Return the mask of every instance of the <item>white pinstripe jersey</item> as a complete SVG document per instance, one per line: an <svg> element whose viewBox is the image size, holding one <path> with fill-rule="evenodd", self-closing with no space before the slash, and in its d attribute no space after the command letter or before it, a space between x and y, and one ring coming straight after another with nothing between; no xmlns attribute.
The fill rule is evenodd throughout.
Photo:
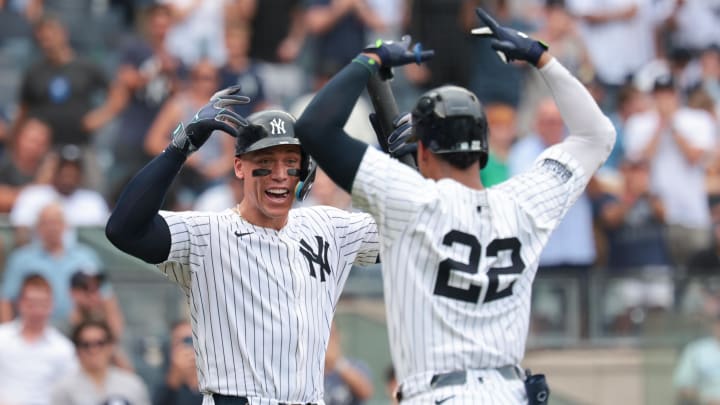
<svg viewBox="0 0 720 405"><path fill-rule="evenodd" d="M201 391L256 398L253 403L289 402L294 403L317 402L322 399L323 387L324 357L335 307L352 264L370 264L376 261L379 249L375 221L367 214L352 213L329 207L318 207L291 209L287 225L279 231L252 225L232 210L217 213L195 212L160 212L170 227L172 245L168 260L158 266L161 271L183 288L189 302L200 387Z"/></svg>
<svg viewBox="0 0 720 405"><path fill-rule="evenodd" d="M353 185L353 201L356 207L372 214L377 221L380 235L384 290L392 358L400 381L425 373L431 374L451 370L492 368L519 363L523 356L528 329L531 289L541 251L551 232L588 183L583 169L575 159L557 146L544 151L531 170L489 189L472 190L451 179L435 181L423 178L419 173L382 153L369 148L362 161Z"/></svg>

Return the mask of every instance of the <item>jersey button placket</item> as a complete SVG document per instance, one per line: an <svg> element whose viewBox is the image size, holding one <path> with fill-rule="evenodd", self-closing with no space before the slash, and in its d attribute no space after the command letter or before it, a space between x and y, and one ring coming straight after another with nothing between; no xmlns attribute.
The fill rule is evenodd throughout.
<svg viewBox="0 0 720 405"><path fill-rule="evenodd" d="M299 370L306 362L307 349L302 343L307 341L307 335L308 331L304 328L300 327L301 323L307 325L301 309L302 301L300 298L301 285L304 281L301 273L297 273L301 270L298 253L299 247L296 241L281 231L278 235L280 240L285 244L288 250L287 256L289 261L287 268L292 279L292 283L293 293L291 299L293 314L297 320L296 341L296 364ZM297 376L299 384L306 384L301 380L304 376L304 372Z"/></svg>

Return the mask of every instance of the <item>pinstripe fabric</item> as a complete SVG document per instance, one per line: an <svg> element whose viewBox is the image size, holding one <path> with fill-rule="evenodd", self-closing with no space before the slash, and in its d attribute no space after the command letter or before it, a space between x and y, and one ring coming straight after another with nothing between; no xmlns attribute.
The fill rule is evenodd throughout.
<svg viewBox="0 0 720 405"><path fill-rule="evenodd" d="M180 285L186 295L190 308L200 387L202 391L250 397L253 404L280 402L317 402L322 399L323 387L324 355L335 307L352 265L375 263L379 247L375 222L368 214L355 214L329 207L313 207L291 210L287 225L279 231L252 225L231 210L218 213L160 211L171 229L172 247L167 261L157 267L171 280ZM317 237L328 244L327 262L330 273L324 273L319 263L311 263L301 251L301 241L305 241L314 253L319 248ZM311 264L316 275L311 275Z"/></svg>
<svg viewBox="0 0 720 405"><path fill-rule="evenodd" d="M420 174L370 147L362 161L353 186L353 204L376 217L380 234L385 298L392 358L400 383L414 375L468 369L483 369L519 364L523 356L528 329L531 289L540 253L550 234L587 184L588 178L576 160L560 148L553 147L545 151L537 160L532 170L490 189L472 190L450 179L443 179L437 182L423 178ZM443 266L450 268L445 281L441 274ZM477 256L476 265L472 266L472 255Z"/></svg>

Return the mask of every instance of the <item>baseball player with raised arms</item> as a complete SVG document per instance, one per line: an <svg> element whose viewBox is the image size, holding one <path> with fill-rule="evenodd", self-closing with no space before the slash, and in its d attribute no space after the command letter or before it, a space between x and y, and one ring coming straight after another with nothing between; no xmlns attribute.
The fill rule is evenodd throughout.
<svg viewBox="0 0 720 405"><path fill-rule="evenodd" d="M233 112L232 106L249 101L234 87L218 92L187 125L180 124L174 132L170 145L135 176L125 188L106 226L106 233L110 241L121 250L155 265L184 290L189 304L200 389L204 394L203 405L259 405L322 404L324 359L336 304L352 264L376 263L379 247L375 222L368 214L352 213L325 206L292 209L296 188L300 199L306 194L314 177L314 167L294 133L294 117L284 111L262 111L245 118ZM243 181L244 198L239 205L220 213L159 211L165 194L187 157L205 142L214 130L221 130L236 137L234 167L235 175Z"/></svg>
<svg viewBox="0 0 720 405"><path fill-rule="evenodd" d="M529 322L531 288L541 251L550 234L610 152L616 136L613 128L582 84L547 52L547 47L521 33L499 25L480 8L477 13L486 26L472 32L492 37L492 46L505 61L520 60L537 68L551 89L570 134L563 142L544 151L530 170L490 189L483 188L478 173L487 161L487 123L481 104L471 92L457 86L442 86L421 95L412 112L411 141L416 139L418 172L383 153L349 138L342 129L349 112L370 78L379 70L414 62L421 52L408 50L409 40L398 43L378 43L366 49L325 86L297 121L296 131L305 149L337 184L352 194L355 207L370 212L379 224L384 290L392 358L400 385L396 394L402 404L500 404L545 403L548 393L546 389L535 392L535 383L518 368L524 354Z"/></svg>

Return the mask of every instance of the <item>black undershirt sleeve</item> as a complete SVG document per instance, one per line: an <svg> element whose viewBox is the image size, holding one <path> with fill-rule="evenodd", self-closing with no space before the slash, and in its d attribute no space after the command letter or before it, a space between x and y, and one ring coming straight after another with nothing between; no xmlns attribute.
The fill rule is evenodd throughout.
<svg viewBox="0 0 720 405"><path fill-rule="evenodd" d="M335 183L347 192L351 192L353 182L363 156L368 145L349 136L343 129L352 110L373 72L373 68L358 62L353 62L348 65L332 78L317 94L298 120L295 126L295 131L300 139L302 146Z"/></svg>
<svg viewBox="0 0 720 405"><path fill-rule="evenodd" d="M172 148L168 148L150 162L134 176L122 192L105 228L106 235L113 245L124 252L150 263L156 264L167 260L171 246L171 236L168 225L163 217L158 214L164 200L166 192L185 161L185 155Z"/></svg>

